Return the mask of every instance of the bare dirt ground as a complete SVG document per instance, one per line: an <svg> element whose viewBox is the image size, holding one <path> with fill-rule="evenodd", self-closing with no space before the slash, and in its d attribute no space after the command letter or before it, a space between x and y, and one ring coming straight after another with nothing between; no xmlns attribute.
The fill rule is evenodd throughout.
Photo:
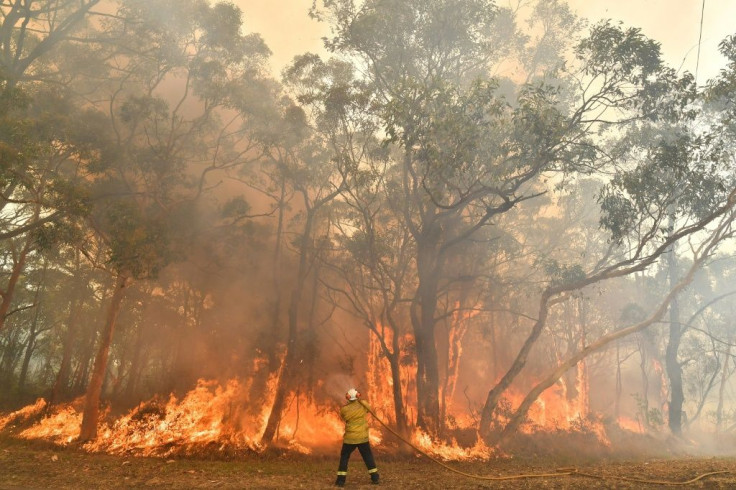
<svg viewBox="0 0 736 490"><path fill-rule="evenodd" d="M131 488L192 489L207 488L230 489L317 489L333 487L337 461L337 447L334 457L274 453L263 455L245 455L227 460L194 458L147 458L90 454L75 448L60 448L44 443L19 440L0 435L0 489L102 489ZM422 457L413 456L397 457L376 451L382 483L378 488L370 485L365 469L357 454L352 458L346 488L438 489L473 488L523 489L553 488L570 489L607 488L625 489L665 488L669 486L654 481L681 483L709 473L721 472L678 487L683 488L736 488L736 457L705 458L679 455L670 457L632 460L580 456L559 458L548 455L497 459L487 462L452 462L451 466L465 472L491 476L506 476L524 474L550 474L564 468L574 468L582 474L495 481L474 480L451 472ZM653 482L630 481L620 478L649 480ZM574 458L583 462L572 464Z"/></svg>

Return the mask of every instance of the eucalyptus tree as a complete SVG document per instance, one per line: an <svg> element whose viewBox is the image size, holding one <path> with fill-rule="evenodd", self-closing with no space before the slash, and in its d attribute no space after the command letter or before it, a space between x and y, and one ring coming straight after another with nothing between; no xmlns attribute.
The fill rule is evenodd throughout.
<svg viewBox="0 0 736 490"><path fill-rule="evenodd" d="M626 71L589 90L573 106L558 64L530 63L528 81L517 85L513 80L493 78L490 73L505 62L513 64L524 43L513 22L512 14L489 1L373 2L344 1L324 2L324 8L314 12L332 23L334 35L326 46L353 61L375 92L375 114L388 145L396 149L394 191L389 198L397 219L409 230L415 246L416 283L412 294L411 319L417 352L418 425L434 435L440 430L439 377L435 328L440 316L438 298L452 276L448 266L482 230L490 227L520 203L547 192L540 184L547 172L591 171L596 154L589 137L597 129L597 114L607 107L626 103L633 92L623 93L623 87L632 83L642 85L650 73L645 69L641 76ZM574 21L546 22L546 26L557 26L546 39L559 41L578 26ZM559 5L550 11L556 19L569 19L569 11ZM517 373L512 371L497 389L504 391Z"/></svg>
<svg viewBox="0 0 736 490"><path fill-rule="evenodd" d="M44 80L60 83L70 75L64 66L48 61L58 59L53 53L62 45L83 45L89 39L78 33L95 13L93 10L102 0L65 0L50 2L35 0L6 0L0 3L0 16L2 20L0 27L0 99L6 111L10 104L18 101L17 97L24 91L23 83Z"/></svg>
<svg viewBox="0 0 736 490"><path fill-rule="evenodd" d="M389 161L387 150L376 136L376 119L370 108L374 100L373 88L360 79L351 64L335 59L325 61L314 55L308 54L296 58L285 74L285 83L312 118L314 130L322 135L331 154L335 155L345 179L328 218L331 248L322 258L327 273L321 278L331 304L346 311L357 318L379 342L381 354L389 361L395 422L402 433L407 433L407 411L400 366L404 351L401 344L404 333L402 326L406 317L404 301L404 287L411 270L412 245L406 229L401 227L387 207L384 194L387 168ZM381 373L371 373L379 378Z"/></svg>
<svg viewBox="0 0 736 490"><path fill-rule="evenodd" d="M514 35L506 12L498 9L490 1L364 2L359 5L350 1L324 2L324 8L313 13L331 22L334 36L327 43L327 48L350 57L375 93L373 111L388 144L401 149L396 159L395 186L390 205L399 221L409 230L414 243L417 284L413 285L411 319L417 354L418 425L434 435L440 429L439 376L435 331L438 295L446 262L452 253L457 253L461 244L495 216L506 211L524 198L513 194L529 177L508 168L500 171L510 178L504 187L503 177L496 179L487 163L488 152L501 141L508 128L503 119L503 103L494 96L496 84L488 79L473 79L509 51Z"/></svg>
<svg viewBox="0 0 736 490"><path fill-rule="evenodd" d="M85 122L89 119L69 83L77 77L75 61L85 58L98 43L87 26L99 19L98 0L46 2L20 0L1 2L0 7L0 159L3 163L0 173L0 239L7 254L1 271L0 302L0 331L11 323L25 334L26 348L18 379L24 386L36 342L53 324L38 305L27 302L28 281L36 274L39 263L47 263L52 271L57 265L49 252L75 242L83 233L83 221L89 210L88 195L84 188L80 170L92 147ZM30 309L36 315L29 322L26 315L16 318L15 313ZM93 57L86 57L89 66L94 66Z"/></svg>
<svg viewBox="0 0 736 490"><path fill-rule="evenodd" d="M521 204L549 192L544 180L557 175L621 172L610 189L620 189L637 175L654 175L656 145L634 140L635 130L616 147L625 129L647 119L686 117L694 94L691 76L680 77L661 63L658 44L637 31L606 23L595 26L574 52L578 61L568 64L514 63L524 42L514 27L512 13L488 1L367 1L333 0L314 7L312 14L331 23L333 34L325 46L354 65L374 93L371 109L386 145L391 148L395 180L387 184L389 208L410 233L415 249L416 282L411 293L411 319L417 354L418 425L434 435L440 431L439 373L435 328L441 316L439 296L453 276L447 267L483 229L493 228ZM486 433L500 398L525 367L530 352L545 327L549 307L567 293L605 279L629 274L647 267L661 254L661 204L668 198L661 188L642 186L637 190L656 208L652 219L615 207L623 203L614 191L601 197L604 225L613 231L616 246L632 228L640 233L631 243L628 256L613 246L585 271L581 264L562 264L541 296L538 315L514 361L486 397L480 431ZM553 53L569 48L579 25L563 6L550 10L560 22L545 21ZM619 167L610 149L635 144L641 157L650 157L638 170ZM673 233L673 241L703 229L707 224L729 212L722 206L711 206L709 220L680 225ZM529 74L524 82L490 76L504 64L528 66ZM722 195L711 202L722 202Z"/></svg>
<svg viewBox="0 0 736 490"><path fill-rule="evenodd" d="M664 67L659 60L659 47L634 30L623 31L606 23L594 28L590 37L581 44L578 54L596 63L583 70L589 75L605 75L607 80L615 79L616 73L625 73L632 69L619 54L633 54L642 64L635 72L648 74L648 80L640 79L642 90L623 107L640 111L623 128L622 137L610 148L608 154L616 158L613 176L599 196L602 213L601 225L611 238L609 254L597 258L595 264L570 270L566 277L561 277L543 292L538 319L533 329L542 328L551 298L586 286L647 269L680 240L688 240L692 258L684 276L671 283L656 307L641 321L618 331L604 334L561 363L546 379L531 390L503 431L502 438L512 436L534 399L568 368L618 338L644 329L660 320L672 302L722 244L733 237L732 227L736 197L732 156L723 150L723 132L719 124L692 125L687 123L698 116L697 93L691 76L686 74L678 79L673 69ZM670 402L670 428L679 433L682 398L681 385L675 385ZM676 357L670 362L679 368L675 349L668 349L668 355ZM679 337L684 332L679 323L676 327ZM673 208L679 217L672 220Z"/></svg>
<svg viewBox="0 0 736 490"><path fill-rule="evenodd" d="M95 31L87 28L101 18L101 12L95 10L101 0L43 2L32 0L11 0L0 3L0 159L4 162L0 171L0 238L8 250L16 250L3 268L2 299L0 303L0 330L4 328L11 313L17 309L15 294L22 287L29 264L50 249L74 242L82 234L83 220L89 210L88 196L82 185L80 163L90 157L90 135L86 134L86 117L82 102L69 84L82 73L82 66L92 69L100 60L90 55L100 44Z"/></svg>
<svg viewBox="0 0 736 490"><path fill-rule="evenodd" d="M688 104L690 97L681 99L684 106L658 111L655 133L645 136L655 142L645 150L644 163L635 171L622 173L621 181L614 181L614 185L619 185L632 195L639 193L638 199L648 200L648 207L654 203L669 212L668 222L663 225L673 230L689 220L703 218L724 202L736 182L733 176L734 170L733 148L732 135L722 127L724 120L718 115L714 118L704 99L710 97L706 90L693 104ZM681 343L687 328L681 320L680 302L676 296L669 307L669 331L665 359L667 375L669 380L668 425L673 434L680 434L683 426L682 416L685 399L683 384L682 362L678 358ZM678 282L677 249L674 245L666 256L670 287ZM725 69L713 84L718 84L728 81L729 70ZM721 52L728 57L728 39L721 44ZM640 202L637 206L640 210L646 209ZM695 88L685 88L691 92ZM640 145L633 144L630 149Z"/></svg>
<svg viewBox="0 0 736 490"><path fill-rule="evenodd" d="M683 393L688 396L683 401L683 409L682 430L688 429L698 424L702 427L702 415L709 412L715 393L721 406L721 421L722 417L723 402L721 392L731 373L733 334L731 327L733 314L733 298L736 294L736 288L733 283L733 258L721 253L695 278L691 287L692 294L682 298L682 311L687 315L679 325L683 338L678 354L678 362L682 370ZM718 418L716 407L716 426Z"/></svg>
<svg viewBox="0 0 736 490"><path fill-rule="evenodd" d="M0 209L3 213L0 232L0 239L4 240L25 235L33 229L62 221L65 216L72 216L81 210L74 205L78 200L67 194L71 189L65 183L68 176L60 175L60 163L82 149L74 129L73 116L76 111L66 88L75 75L70 53L88 53L87 44L94 44L95 40L85 35L85 26L98 16L93 10L101 0L43 2L32 0L9 0L0 3L0 152L3 162L0 184Z"/></svg>
<svg viewBox="0 0 736 490"><path fill-rule="evenodd" d="M285 410L287 395L296 389L299 359L306 352L298 344L300 336L300 325L311 321L305 321L304 304L308 289L307 280L314 275L322 245L318 232L325 232L325 217L344 186L346 175L346 161L341 154L333 149L322 133L314 130L302 109L292 104L283 105L280 119L285 125L279 127L289 129L279 139L279 145L268 147L271 160L277 164L276 168L280 179L294 197L291 204L297 210L293 230L295 234L294 247L297 262L292 280L287 311L287 332L272 407L260 443L267 445L272 442Z"/></svg>
<svg viewBox="0 0 736 490"><path fill-rule="evenodd" d="M89 220L89 249L102 251L104 259L98 266L106 268L115 279L87 392L80 437L83 441L95 438L99 402L113 335L126 288L135 280L154 278L167 264L184 257L197 232L196 206L215 183L209 179L212 175L256 158L257 149L244 107L266 103L258 98L258 88L268 84L263 66L269 51L259 36L243 33L242 14L232 3L211 5L203 0L152 2L132 0L120 3L117 13L101 26L114 43L109 43L108 72L90 96L99 117L97 150L88 167L91 178L90 192L94 203Z"/></svg>

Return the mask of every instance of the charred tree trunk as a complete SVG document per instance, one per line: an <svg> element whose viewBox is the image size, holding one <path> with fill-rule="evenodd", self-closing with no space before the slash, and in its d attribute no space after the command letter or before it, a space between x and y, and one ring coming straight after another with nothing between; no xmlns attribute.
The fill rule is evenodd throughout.
<svg viewBox="0 0 736 490"><path fill-rule="evenodd" d="M266 363L254 372L251 388L255 401L261 401L252 404L252 409L259 411L267 395L266 390L268 379L278 371L279 365L279 357L277 353L278 338L281 331L281 315L283 292L281 277L282 272L281 268L284 219L286 192L286 180L282 177L280 184L280 189L278 205L277 224L272 260L271 271L272 302L270 312L269 328L262 335L261 346L262 352L266 357Z"/></svg>
<svg viewBox="0 0 736 490"><path fill-rule="evenodd" d="M282 418L286 403L286 400L293 376L293 370L296 363L297 348L296 344L298 332L297 328L299 307L298 306L303 287L300 283L292 293L292 297L288 315L289 319L288 339L284 358L276 389L271 411L263 434L261 440L261 444L267 445L272 442Z"/></svg>
<svg viewBox="0 0 736 490"><path fill-rule="evenodd" d="M99 414L99 402L106 373L109 354L118 315L120 310L128 279L124 273L118 273L113 293L109 303L105 323L100 340L98 352L96 356L92 373L87 389L79 439L82 443L96 439Z"/></svg>
<svg viewBox="0 0 736 490"><path fill-rule="evenodd" d="M417 360L417 373L416 377L418 402L417 409L417 423L418 427L434 437L440 431L438 358L435 340L435 321L434 314L436 307L436 295L431 287L422 291L420 286L420 316L414 330Z"/></svg>
<svg viewBox="0 0 736 490"><path fill-rule="evenodd" d="M398 326L394 320L392 313L387 313L386 319L392 330L391 341L391 349L387 346L385 335L377 328L375 323L369 322L368 328L374 334L380 345L380 352L385 355L389 363L391 373L392 389L392 395L397 429L401 435L408 436L408 420L402 387L402 383L400 366L401 362L401 352Z"/></svg>
<svg viewBox="0 0 736 490"><path fill-rule="evenodd" d="M440 392L438 357L435 335L436 320L435 316L437 307L439 276L441 268L441 260L439 256L439 248L440 230L438 225L427 223L425 231L421 234L417 243L417 269L418 279L417 296L413 305L411 318L416 345L417 367L416 379L417 391L417 426L431 436L436 437L441 429L439 396Z"/></svg>
<svg viewBox="0 0 736 490"><path fill-rule="evenodd" d="M398 349L394 351L394 355L389 356L388 358L391 370L392 384L392 391L396 422L398 432L404 436L408 436L408 425L405 405L403 395L401 388L400 361L400 353Z"/></svg>

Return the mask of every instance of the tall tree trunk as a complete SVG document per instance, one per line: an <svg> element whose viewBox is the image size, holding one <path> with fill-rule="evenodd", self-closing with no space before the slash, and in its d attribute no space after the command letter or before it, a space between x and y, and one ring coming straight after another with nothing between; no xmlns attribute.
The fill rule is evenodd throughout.
<svg viewBox="0 0 736 490"><path fill-rule="evenodd" d="M439 277L442 266L439 250L440 229L437 224L426 223L426 228L417 240L417 273L418 277L417 296L412 306L411 318L416 345L417 367L416 379L417 391L417 426L431 436L437 436L441 429L439 396L440 390L438 356L435 334L436 314L439 287Z"/></svg>
<svg viewBox="0 0 736 490"><path fill-rule="evenodd" d="M670 384L670 394L668 414L669 427L672 433L678 435L682 434L682 410L684 402L684 397L682 381L682 369L678 359L678 353L683 331L680 321L679 303L674 297L670 305L669 318L669 335L665 359L667 374ZM673 246L667 255L667 261L670 289L677 282L677 261Z"/></svg>
<svg viewBox="0 0 736 490"><path fill-rule="evenodd" d="M392 329L391 342L391 350L385 342L385 337L381 331L374 324L370 329L379 343L380 347L380 353L386 356L389 363L392 386L392 395L396 425L400 434L408 437L408 422L402 387L401 368L400 364L401 354L399 331L390 311L385 318Z"/></svg>
<svg viewBox="0 0 736 490"><path fill-rule="evenodd" d="M420 287L419 296L421 305L419 320L414 329L417 359L417 373L416 377L418 405L417 409L417 423L418 427L434 437L440 430L438 357L435 336L435 328L436 294L437 288L426 284L424 288Z"/></svg>
<svg viewBox="0 0 736 490"><path fill-rule="evenodd" d="M398 349L394 351L394 355L389 356L388 358L391 370L393 402L398 432L404 436L408 436L408 424L405 405L403 395L401 388L400 359L400 352Z"/></svg>
<svg viewBox="0 0 736 490"><path fill-rule="evenodd" d="M731 342L732 336L729 336L726 353L721 372L721 376L716 414L716 434L720 434L723 427L723 417L724 397L729 376L728 367L729 363L731 360Z"/></svg>
<svg viewBox="0 0 736 490"><path fill-rule="evenodd" d="M49 397L48 406L52 406L68 396L71 366L74 342L80 320L83 301L81 293L83 286L81 283L75 283L74 291L74 295L70 302L69 311L69 316L67 322L67 327L62 340L62 360L51 393ZM79 253L77 253L77 265L76 269L78 273L80 260Z"/></svg>
<svg viewBox="0 0 736 490"><path fill-rule="evenodd" d="M26 347L25 355L18 381L18 390L20 394L24 393L28 371L32 355L36 345L36 341L40 333L38 326L41 309L40 301L39 301L42 289L44 286L48 265L45 260L41 274L41 278L34 294L34 298L33 303L35 308L34 315L30 328L28 341Z"/></svg>
<svg viewBox="0 0 736 490"><path fill-rule="evenodd" d="M0 330L1 332L4 328L19 278L25 267L26 260L27 256L31 249L31 237L27 238L13 264L8 282L4 290L0 291Z"/></svg>
<svg viewBox="0 0 736 490"><path fill-rule="evenodd" d="M87 389L79 439L82 443L96 439L99 414L99 405L102 388L106 373L109 353L118 316L124 295L128 279L127 275L119 272L116 281L114 290L108 306L105 324L101 335L99 348L95 360L92 374Z"/></svg>
<svg viewBox="0 0 736 490"><path fill-rule="evenodd" d="M88 321L86 331L80 331L80 336L86 333L86 338L82 339L82 348L79 357L79 363L73 377L72 390L72 394L76 396L85 392L88 385L90 368L94 360L94 350L97 343L97 328L89 327L92 322ZM106 286L99 303L100 315L103 316L107 314L108 304L107 306L108 296L111 292L114 294L114 283L111 287Z"/></svg>
<svg viewBox="0 0 736 490"><path fill-rule="evenodd" d="M261 444L266 445L271 443L282 418L286 400L293 376L293 370L296 363L299 309L304 291L305 282L308 275L309 256L309 248L314 216L314 210L307 210L307 216L299 248L299 264L296 283L292 291L288 314L288 334L286 346L286 350L280 372L273 403L264 432L261 438Z"/></svg>
<svg viewBox="0 0 736 490"><path fill-rule="evenodd" d="M279 366L279 357L277 351L279 336L281 329L281 314L283 295L283 290L281 278L282 270L281 266L286 192L286 180L282 177L280 184L280 189L278 205L277 224L271 267L271 299L269 328L263 334L261 343L266 362L254 372L251 387L252 398L254 402L251 408L259 412L268 395L266 389L269 378L278 372Z"/></svg>
<svg viewBox="0 0 736 490"><path fill-rule="evenodd" d="M293 370L296 363L297 348L296 344L298 328L297 327L300 297L302 293L303 285L299 283L292 293L292 297L288 314L289 320L288 338L287 342L286 351L281 369L271 410L264 432L261 438L261 444L267 445L272 442L277 429L280 424L286 402L286 398L291 385L291 381L293 377Z"/></svg>
<svg viewBox="0 0 736 490"><path fill-rule="evenodd" d="M646 350L647 346L644 340L642 339L639 345L640 361L640 368L642 387L642 396L639 407L642 413L644 427L650 428L649 419L649 389L648 366L649 365L647 352Z"/></svg>
<svg viewBox="0 0 736 490"><path fill-rule="evenodd" d="M135 345L127 384L125 388L125 392L124 396L126 401L130 402L135 398L142 369L145 349L143 339L144 341L143 329L140 325L137 332Z"/></svg>

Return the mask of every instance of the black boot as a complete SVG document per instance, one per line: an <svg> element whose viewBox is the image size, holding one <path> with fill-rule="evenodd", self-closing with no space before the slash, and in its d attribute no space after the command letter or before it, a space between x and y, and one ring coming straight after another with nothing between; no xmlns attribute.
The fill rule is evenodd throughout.
<svg viewBox="0 0 736 490"><path fill-rule="evenodd" d="M335 484L335 486L341 487L344 487L346 480L346 476L342 475L338 475Z"/></svg>
<svg viewBox="0 0 736 490"><path fill-rule="evenodd" d="M379 484L379 475L377 472L371 474L371 483L375 485Z"/></svg>

